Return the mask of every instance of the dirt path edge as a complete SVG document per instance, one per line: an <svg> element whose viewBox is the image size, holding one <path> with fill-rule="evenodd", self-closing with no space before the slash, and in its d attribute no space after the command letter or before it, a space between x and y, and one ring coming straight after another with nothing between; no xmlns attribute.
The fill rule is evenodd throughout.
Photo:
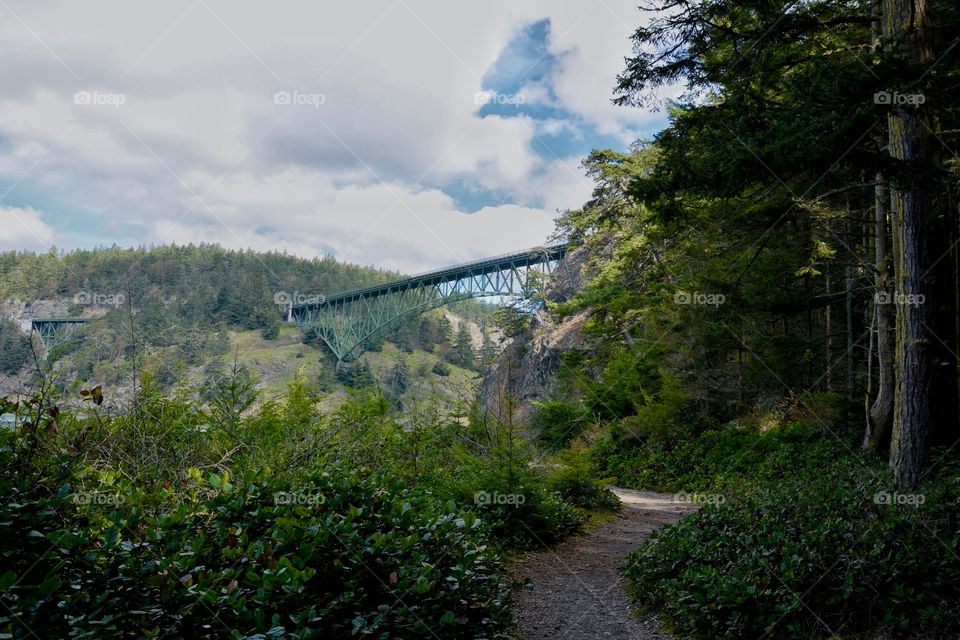
<svg viewBox="0 0 960 640"><path fill-rule="evenodd" d="M512 573L516 580L531 579L533 588L518 590L514 595L514 606L518 621L518 637L523 640L662 639L671 637L658 630L659 622L655 617L640 619L635 616L619 569L625 565L627 555L640 546L653 531L678 520L692 511L691 504L675 502L672 495L611 487L612 491L620 498L624 508L617 518L585 534L570 539L556 546L531 553Z"/></svg>

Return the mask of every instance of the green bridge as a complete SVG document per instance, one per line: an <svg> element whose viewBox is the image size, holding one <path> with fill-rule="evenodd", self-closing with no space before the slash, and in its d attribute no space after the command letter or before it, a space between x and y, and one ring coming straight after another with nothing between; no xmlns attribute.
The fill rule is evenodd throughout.
<svg viewBox="0 0 960 640"><path fill-rule="evenodd" d="M534 294L557 262L566 256L567 244L547 247L539 247L521 252L494 257L440 269L379 285L357 289L322 298L306 304L291 305L288 317L303 331L314 330L340 361L351 361L405 323L427 311L459 300L490 296L529 298Z"/></svg>
<svg viewBox="0 0 960 640"><path fill-rule="evenodd" d="M71 317L63 318L35 318L31 320L31 332L36 332L43 346L48 352L55 347L62 345L72 340L76 329L88 321L89 318Z"/></svg>

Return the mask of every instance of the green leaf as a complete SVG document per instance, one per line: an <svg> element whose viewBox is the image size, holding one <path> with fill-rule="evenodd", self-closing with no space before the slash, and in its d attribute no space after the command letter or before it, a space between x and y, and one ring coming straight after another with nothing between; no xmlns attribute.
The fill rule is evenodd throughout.
<svg viewBox="0 0 960 640"><path fill-rule="evenodd" d="M17 576L15 572L8 570L0 576L0 589L6 590L13 586L16 582Z"/></svg>

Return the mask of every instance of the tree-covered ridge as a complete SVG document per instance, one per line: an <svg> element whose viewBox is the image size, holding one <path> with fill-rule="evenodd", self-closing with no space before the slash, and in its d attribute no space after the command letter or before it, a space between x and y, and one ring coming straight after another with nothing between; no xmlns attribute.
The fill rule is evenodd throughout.
<svg viewBox="0 0 960 640"><path fill-rule="evenodd" d="M0 254L0 298L11 299L73 298L79 293L104 295L121 294L136 306L158 303L167 306L178 303L182 317L194 319L217 314L230 324L241 324L260 313L276 309L275 295L280 294L310 296L328 295L352 288L385 282L399 276L386 271L339 262L331 257L304 259L276 252L237 251L227 250L213 244L128 249L108 248L60 253L53 250L43 254L8 252Z"/></svg>
<svg viewBox="0 0 960 640"><path fill-rule="evenodd" d="M67 381L129 385L135 370L167 388L181 381L199 389L205 378L222 374L237 332L252 331L281 348L287 341L279 335L289 304L321 299L326 295L395 279L399 274L338 262L330 257L308 260L273 252L231 251L212 244L131 249L115 248L43 254L8 252L0 256L0 298L26 305L41 301L35 314L49 315L43 308L52 305L56 315L86 316L94 319L76 332L76 340L53 349L48 362L59 362ZM454 329L443 315L434 312L412 321L388 337L407 353L415 349L437 353L452 363L475 370L472 345L462 343L454 350ZM12 376L32 360L15 326L2 326L0 338L11 345L4 357L4 371ZM463 301L449 307L461 318L480 325L492 324L494 309L473 301ZM333 366L317 336L308 330L301 338L323 354L315 384L328 388L334 379ZM355 377L344 371L342 378L350 386L360 387L373 382L371 375ZM291 363L289 375L298 368Z"/></svg>

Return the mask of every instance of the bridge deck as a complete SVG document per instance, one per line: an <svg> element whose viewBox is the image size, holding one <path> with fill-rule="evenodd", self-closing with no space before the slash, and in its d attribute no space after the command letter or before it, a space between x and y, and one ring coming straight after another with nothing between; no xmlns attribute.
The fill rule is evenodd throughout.
<svg viewBox="0 0 960 640"><path fill-rule="evenodd" d="M465 263L419 274L387 283L346 291L324 298L322 302L308 303L294 306L293 311L352 301L366 297L370 298L415 288L424 284L434 284L459 280L479 272L494 271L513 266L522 267L542 262L545 257L550 260L560 260L566 255L568 244L545 247L538 247L521 252L503 255Z"/></svg>
<svg viewBox="0 0 960 640"><path fill-rule="evenodd" d="M35 318L31 319L31 323L87 323L91 318L71 317L66 317L58 318L53 317L49 318Z"/></svg>

